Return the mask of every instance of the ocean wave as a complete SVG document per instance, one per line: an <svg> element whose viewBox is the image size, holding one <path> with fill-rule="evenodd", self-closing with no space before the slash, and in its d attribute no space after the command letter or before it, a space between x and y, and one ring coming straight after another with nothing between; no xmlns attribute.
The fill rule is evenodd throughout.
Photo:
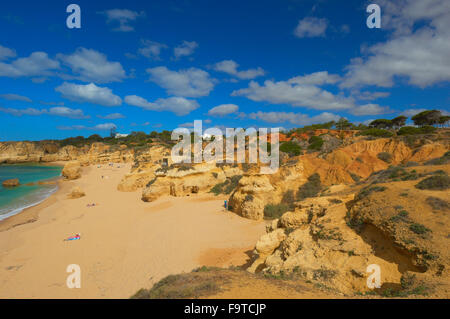
<svg viewBox="0 0 450 319"><path fill-rule="evenodd" d="M40 187L35 191L28 194L24 196L20 199L20 203L15 202L7 206L0 209L0 221L17 214L21 212L25 209L35 206L41 203L46 199L52 195L59 188L55 185L54 187Z"/></svg>

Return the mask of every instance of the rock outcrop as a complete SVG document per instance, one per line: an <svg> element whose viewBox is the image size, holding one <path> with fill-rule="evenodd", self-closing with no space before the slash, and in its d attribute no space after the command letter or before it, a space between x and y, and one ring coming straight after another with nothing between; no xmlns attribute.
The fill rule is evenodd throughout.
<svg viewBox="0 0 450 319"><path fill-rule="evenodd" d="M12 179L4 180L2 183L2 185L5 187L16 187L20 185L19 179L15 178L16 179Z"/></svg>
<svg viewBox="0 0 450 319"><path fill-rule="evenodd" d="M101 163L116 162L129 162L133 160L134 152L132 149L128 149L125 145L121 146L113 146L102 143L93 143L89 145L78 147L70 145L61 147L54 142L0 142L0 163L16 163L39 162L52 162L78 160L84 165Z"/></svg>
<svg viewBox="0 0 450 319"><path fill-rule="evenodd" d="M170 154L170 149L165 146L155 146L135 155L134 164L130 172L123 177L117 188L119 191L128 192L136 191L138 189L143 188L156 177L155 172L160 167L165 159L168 166L172 164Z"/></svg>
<svg viewBox="0 0 450 319"><path fill-rule="evenodd" d="M421 145L412 149L400 139L384 138L369 140L359 137L354 139L354 143L347 142L342 146L327 153L310 153L281 161L281 166L277 173L269 175L261 175L254 171L250 171L241 179L237 188L230 198L230 206L234 212L244 217L258 220L264 218L264 207L269 204L279 204L288 190L295 195L300 187L307 181L308 177L316 173L320 176L320 180L324 189L337 185L350 185L369 176L375 172L387 169L390 165L405 165L410 162L422 163L433 158L442 156L450 147L448 140L442 140ZM382 160L379 154L386 154L391 158L389 162Z"/></svg>
<svg viewBox="0 0 450 319"><path fill-rule="evenodd" d="M86 195L84 191L79 187L74 187L70 192L68 195L68 198L71 199L75 199L83 197Z"/></svg>
<svg viewBox="0 0 450 319"><path fill-rule="evenodd" d="M62 171L62 176L67 180L73 180L77 179L81 177L81 166L79 161L71 161L67 163L66 163Z"/></svg>
<svg viewBox="0 0 450 319"><path fill-rule="evenodd" d="M156 176L147 186L143 191L142 196L142 200L148 202L153 201L163 195L180 196L184 196L195 193L204 193L208 192L216 185L224 182L227 178L227 173L230 174L229 169L219 167L214 163L206 163L201 164L173 166L166 170L160 168L154 172Z"/></svg>
<svg viewBox="0 0 450 319"><path fill-rule="evenodd" d="M448 186L441 185L441 190L423 190L415 187L421 180L434 176L443 176L450 173L448 165L431 166L427 165L408 168L391 168L368 179L358 186L339 191L339 195L322 196L295 202L292 210L285 213L267 226L267 234L262 236L256 244L252 259L252 265L247 269L251 272L261 272L277 276L297 276L345 294L363 293L368 291L367 280L372 271L367 270L369 265L378 265L381 270L381 282L380 293L404 296L425 292L431 294L437 291L448 291L450 284L447 266L450 261L447 241L450 205L448 194Z"/></svg>

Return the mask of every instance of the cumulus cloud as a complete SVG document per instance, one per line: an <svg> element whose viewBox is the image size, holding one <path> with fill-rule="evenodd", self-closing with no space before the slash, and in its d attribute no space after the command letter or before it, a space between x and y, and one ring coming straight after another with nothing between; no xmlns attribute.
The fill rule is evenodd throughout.
<svg viewBox="0 0 450 319"><path fill-rule="evenodd" d="M58 129L63 130L85 130L102 131L114 129L118 128L117 127L114 123L101 123L103 124L98 124L94 126L77 125L67 126L59 126Z"/></svg>
<svg viewBox="0 0 450 319"><path fill-rule="evenodd" d="M5 47L1 45L0 46L0 60L4 60L9 58L13 58L16 57L16 53L15 50Z"/></svg>
<svg viewBox="0 0 450 319"><path fill-rule="evenodd" d="M305 76L295 77L288 80L275 82L270 80L265 81L263 85L261 85L255 81L251 81L248 88L237 90L232 92L232 96L244 96L251 100L260 102L263 101L275 104L287 104L296 107L306 107L321 110L337 110L348 109L354 106L354 99L333 94L313 84L319 84L334 83L336 80L336 76L330 75L326 72L320 72Z"/></svg>
<svg viewBox="0 0 450 319"><path fill-rule="evenodd" d="M63 97L73 101L84 103L84 102L106 106L119 106L123 103L119 96L113 94L112 90L106 87L99 87L92 83L85 85L81 85L65 82L54 90L61 93Z"/></svg>
<svg viewBox="0 0 450 319"><path fill-rule="evenodd" d="M299 38L312 37L321 37L325 36L325 33L328 25L328 21L322 17L322 19L314 17L307 17L301 20L300 19L297 26L294 31L294 35Z"/></svg>
<svg viewBox="0 0 450 319"><path fill-rule="evenodd" d="M167 45L163 44L153 41L142 39L144 40L141 40L142 47L138 49L138 53L148 58L155 60L160 60L160 56L162 49L164 49L168 48Z"/></svg>
<svg viewBox="0 0 450 319"><path fill-rule="evenodd" d="M363 105L357 106L356 107L352 109L350 113L354 115L360 116L367 115L376 115L389 113L390 111L389 107L384 107L377 104L367 104Z"/></svg>
<svg viewBox="0 0 450 319"><path fill-rule="evenodd" d="M183 41L180 45L174 48L174 55L175 59L178 59L184 56L189 56L193 54L195 50L198 46L198 43L194 41Z"/></svg>
<svg viewBox="0 0 450 319"><path fill-rule="evenodd" d="M83 48L78 48L73 54L69 55L58 54L57 58L61 60L64 64L70 67L75 74L78 74L77 79L86 82L107 83L120 81L126 77L126 74L122 66L119 62L110 62L105 55L95 50Z"/></svg>
<svg viewBox="0 0 450 319"><path fill-rule="evenodd" d="M358 98L360 100L368 101L375 100L381 98L385 98L390 96L390 93L388 92L373 92L365 91L361 92L357 91L353 91L352 94Z"/></svg>
<svg viewBox="0 0 450 319"><path fill-rule="evenodd" d="M31 99L25 96L20 95L16 94L2 94L1 96L0 94L0 98L7 100L16 101L26 102L31 103L32 101Z"/></svg>
<svg viewBox="0 0 450 319"><path fill-rule="evenodd" d="M114 31L127 32L134 31L134 27L129 24L134 21L141 17L145 17L145 12L143 11L139 12L126 9L113 9L102 12L107 18L107 23L118 24L120 25L112 30Z"/></svg>
<svg viewBox="0 0 450 319"><path fill-rule="evenodd" d="M214 88L214 81L207 72L196 68L190 68L185 70L175 71L170 70L162 66L160 67L150 68L146 70L150 75L150 80L165 89L166 89L168 94L172 95L188 97L194 97L207 96Z"/></svg>
<svg viewBox="0 0 450 319"><path fill-rule="evenodd" d="M105 119L111 119L109 120L118 119L125 118L125 116L123 114L119 113L112 113L104 116L100 115L97 115L98 118Z"/></svg>
<svg viewBox="0 0 450 319"><path fill-rule="evenodd" d="M192 111L198 108L199 106L198 102L194 100L190 100L182 97L178 97L162 98L158 99L154 102L150 102L144 98L134 95L130 95L125 97L125 102L130 105L140 107L146 110L157 111L167 111L172 112L179 116L187 115Z"/></svg>
<svg viewBox="0 0 450 319"><path fill-rule="evenodd" d="M47 53L43 52L33 52L29 57L23 58L19 58L9 63L0 62L0 76L11 77L15 78L18 77L43 76L47 76L52 75L52 70L60 69L60 65L58 61L50 59Z"/></svg>
<svg viewBox="0 0 450 319"><path fill-rule="evenodd" d="M324 123L332 121L338 121L340 118L340 116L328 112L324 112L318 115L311 117L305 114L296 113L290 112L263 112L259 111L259 112L249 114L249 118L263 121L271 123L290 123L294 125L301 125L301 126L313 124Z"/></svg>
<svg viewBox="0 0 450 319"><path fill-rule="evenodd" d="M396 77L404 78L412 85L420 87L427 87L438 83L450 81L450 18L450 2L446 0L406 0L392 1L382 0L379 4L384 8L383 17L383 25L387 30L391 29L393 33L387 42L376 44L364 50L367 57L353 59L347 67L345 78L341 86L345 88L373 85L381 87L394 87ZM414 29L415 25L423 25L419 28Z"/></svg>
<svg viewBox="0 0 450 319"><path fill-rule="evenodd" d="M326 71L320 71L322 72L317 72L301 76L298 76L290 79L288 82L292 84L305 85L316 85L335 84L340 80L339 76L334 74L330 74Z"/></svg>
<svg viewBox="0 0 450 319"><path fill-rule="evenodd" d="M208 111L208 115L213 116L223 116L237 112L239 108L237 105L233 104L224 104L214 107Z"/></svg>
<svg viewBox="0 0 450 319"><path fill-rule="evenodd" d="M241 79L253 79L259 76L263 76L266 72L260 67L259 67L255 69L250 69L242 71L238 71L239 64L232 60L224 60L213 65L213 69L216 71L223 72L237 77Z"/></svg>
<svg viewBox="0 0 450 319"><path fill-rule="evenodd" d="M31 116L48 115L64 117L75 119L86 119L90 117L84 114L83 110L79 109L73 109L66 107L53 107L48 109L42 109L28 108L24 109L8 108L0 108L0 112L6 113L15 116L20 116L27 115Z"/></svg>

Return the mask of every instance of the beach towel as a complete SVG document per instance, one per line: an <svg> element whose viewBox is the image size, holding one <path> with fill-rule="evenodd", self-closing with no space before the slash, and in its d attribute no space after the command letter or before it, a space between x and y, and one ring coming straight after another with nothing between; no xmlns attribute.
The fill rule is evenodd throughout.
<svg viewBox="0 0 450 319"><path fill-rule="evenodd" d="M81 238L80 234L76 234L75 236L72 236L65 239L64 241L68 241L77 240L81 239Z"/></svg>

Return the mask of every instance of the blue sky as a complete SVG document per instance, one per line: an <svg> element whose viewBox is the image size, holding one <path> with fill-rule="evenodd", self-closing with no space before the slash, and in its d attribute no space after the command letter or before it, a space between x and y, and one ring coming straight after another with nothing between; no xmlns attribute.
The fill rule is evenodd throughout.
<svg viewBox="0 0 450 319"><path fill-rule="evenodd" d="M368 2L355 0L341 1L326 0L254 1L79 1L17 1L1 2L0 8L0 141L56 139L72 136L98 134L107 135L111 126L116 126L118 132L171 130L179 126L188 126L195 120L205 120L204 126L233 127L280 127L289 128L338 119L341 115L356 123L378 118L392 118L401 114L412 115L423 109L439 109L447 113L450 108L450 2L445 0L385 0L373 1L381 6L382 29L369 29L366 25ZM73 2L81 7L81 29L69 29L66 25L66 7Z"/></svg>

